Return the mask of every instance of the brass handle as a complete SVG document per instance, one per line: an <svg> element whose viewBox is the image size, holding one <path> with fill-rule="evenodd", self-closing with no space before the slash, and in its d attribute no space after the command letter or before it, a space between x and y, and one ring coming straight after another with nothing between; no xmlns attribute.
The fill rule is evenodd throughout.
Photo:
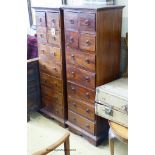
<svg viewBox="0 0 155 155"><path fill-rule="evenodd" d="M74 24L74 20L72 18L70 21L71 24Z"/></svg>

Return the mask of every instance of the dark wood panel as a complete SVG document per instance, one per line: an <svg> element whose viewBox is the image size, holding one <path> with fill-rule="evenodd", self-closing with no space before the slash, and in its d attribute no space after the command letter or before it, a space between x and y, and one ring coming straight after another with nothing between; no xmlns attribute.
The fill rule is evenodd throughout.
<svg viewBox="0 0 155 155"><path fill-rule="evenodd" d="M72 96L70 97L86 101L88 103L94 105L95 95L95 91L89 89L84 87L82 87L78 85L74 84L70 82L67 83L68 96Z"/></svg>
<svg viewBox="0 0 155 155"><path fill-rule="evenodd" d="M68 120L81 128L94 135L95 131L95 124L87 119L69 110L68 113Z"/></svg>
<svg viewBox="0 0 155 155"><path fill-rule="evenodd" d="M67 65L67 80L70 81L77 83L83 86L87 87L91 89L95 89L95 73L90 72L77 68L76 67L71 65Z"/></svg>
<svg viewBox="0 0 155 155"><path fill-rule="evenodd" d="M75 66L85 70L89 70L90 71L95 72L95 54L88 54L79 50L73 49L72 49L68 47L67 49L66 47L66 60L68 64L72 64L75 65Z"/></svg>
<svg viewBox="0 0 155 155"><path fill-rule="evenodd" d="M95 119L95 110L94 106L90 105L90 104L85 102L81 100L78 100L74 98L74 100L72 97L68 97L68 106L70 110L83 116L92 121L96 120Z"/></svg>

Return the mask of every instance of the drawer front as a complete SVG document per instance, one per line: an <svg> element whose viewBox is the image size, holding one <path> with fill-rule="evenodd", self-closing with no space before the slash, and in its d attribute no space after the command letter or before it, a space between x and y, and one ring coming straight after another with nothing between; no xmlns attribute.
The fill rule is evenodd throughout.
<svg viewBox="0 0 155 155"><path fill-rule="evenodd" d="M47 39L49 44L56 45L60 47L61 40L60 37L60 31L56 30L54 34L53 33L52 31L51 33L52 30L53 29L47 31Z"/></svg>
<svg viewBox="0 0 155 155"><path fill-rule="evenodd" d="M47 111L59 117L63 118L63 113L62 106L54 103L55 102L51 102L49 99L45 98L42 98L42 103L45 107Z"/></svg>
<svg viewBox="0 0 155 155"><path fill-rule="evenodd" d="M72 123L78 126L91 134L93 134L94 136L95 130L95 124L87 119L73 112L72 113L69 109L68 114L68 120Z"/></svg>
<svg viewBox="0 0 155 155"><path fill-rule="evenodd" d="M67 65L67 80L77 83L83 86L87 87L91 89L95 89L95 73L92 73L75 67L70 66L72 65Z"/></svg>
<svg viewBox="0 0 155 155"><path fill-rule="evenodd" d="M50 28L55 28L57 30L61 29L60 28L60 16L58 12L47 12L47 27Z"/></svg>
<svg viewBox="0 0 155 155"><path fill-rule="evenodd" d="M60 92L61 94L62 90L62 81L56 78L55 78L43 73L40 74L40 79L41 85L43 85L47 87L52 89L53 91Z"/></svg>
<svg viewBox="0 0 155 155"><path fill-rule="evenodd" d="M79 38L79 48L85 50L91 51L95 51L95 40L96 42L95 37L96 39L95 35L89 34L81 34Z"/></svg>
<svg viewBox="0 0 155 155"><path fill-rule="evenodd" d="M46 32L47 34L46 28L39 28L41 27L37 28L37 37L38 43L45 44L47 43L47 37Z"/></svg>
<svg viewBox="0 0 155 155"><path fill-rule="evenodd" d="M68 31L67 30L65 34L66 40L66 45L74 48L78 48L78 32Z"/></svg>
<svg viewBox="0 0 155 155"><path fill-rule="evenodd" d="M93 13L79 13L79 30L84 31L91 31L91 32L95 31L95 14Z"/></svg>
<svg viewBox="0 0 155 155"><path fill-rule="evenodd" d="M67 48L66 51L66 57L67 63L70 63L76 65L76 67L82 68L83 69L95 72L95 54L87 54L84 52L82 52L78 50L70 49L72 48Z"/></svg>
<svg viewBox="0 0 155 155"><path fill-rule="evenodd" d="M40 71L41 73L45 73L49 75L53 76L57 78L61 78L61 68L60 64L56 64L55 62L55 64L50 66L50 65L45 64L47 63L42 63L42 61L39 65Z"/></svg>
<svg viewBox="0 0 155 155"><path fill-rule="evenodd" d="M65 11L64 15L64 19L65 29L71 29L78 30L78 13L74 12Z"/></svg>
<svg viewBox="0 0 155 155"><path fill-rule="evenodd" d="M41 95L43 100L48 100L49 102L50 103L62 105L62 94L58 92L54 91L51 89L43 85L41 85Z"/></svg>
<svg viewBox="0 0 155 155"><path fill-rule="evenodd" d="M46 45L48 46L46 47L49 58L51 61L60 62L61 62L61 59L60 48L50 46Z"/></svg>
<svg viewBox="0 0 155 155"><path fill-rule="evenodd" d="M36 15L36 24L37 26L46 27L46 21L45 16L45 12L38 12L37 10Z"/></svg>
<svg viewBox="0 0 155 155"><path fill-rule="evenodd" d="M95 117L95 110L94 106L93 106L89 104L85 104L87 103L80 100L77 100L70 97L68 99L68 108L74 112L75 112L85 117L90 120L94 121Z"/></svg>
<svg viewBox="0 0 155 155"><path fill-rule="evenodd" d="M67 84L68 96L72 96L70 97L86 101L88 103L94 105L95 97L95 91L90 90L80 86L74 84L69 82L67 82Z"/></svg>

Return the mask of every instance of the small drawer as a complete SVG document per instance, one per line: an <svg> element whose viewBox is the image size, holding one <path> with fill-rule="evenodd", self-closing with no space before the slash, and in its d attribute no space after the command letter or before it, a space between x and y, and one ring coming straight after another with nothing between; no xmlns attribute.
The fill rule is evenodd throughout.
<svg viewBox="0 0 155 155"><path fill-rule="evenodd" d="M48 55L49 55L49 59L56 62L61 62L61 59L60 48L54 47L47 45L46 47Z"/></svg>
<svg viewBox="0 0 155 155"><path fill-rule="evenodd" d="M94 31L95 33L95 14L93 13L79 13L79 30L82 31L89 31L93 32Z"/></svg>
<svg viewBox="0 0 155 155"><path fill-rule="evenodd" d="M66 41L66 46L69 46L74 48L78 48L78 32L68 31L67 30L65 35Z"/></svg>
<svg viewBox="0 0 155 155"><path fill-rule="evenodd" d="M79 99L85 101L90 104L93 105L94 105L95 97L95 91L88 89L72 83L71 82L67 82L67 86L68 96L73 97L71 98Z"/></svg>
<svg viewBox="0 0 155 155"><path fill-rule="evenodd" d="M87 70L95 72L95 54L88 54L79 50L73 49L72 49L68 47L67 49L66 47L66 57L67 63L76 65L76 67Z"/></svg>
<svg viewBox="0 0 155 155"><path fill-rule="evenodd" d="M55 78L43 73L40 74L40 79L41 85L43 85L47 87L52 89L53 91L60 92L61 94L62 90L62 81L59 79Z"/></svg>
<svg viewBox="0 0 155 155"><path fill-rule="evenodd" d="M72 123L83 129L91 134L93 134L94 136L95 130L95 126L94 122L92 122L85 118L69 110L68 113L68 120Z"/></svg>
<svg viewBox="0 0 155 155"><path fill-rule="evenodd" d="M95 35L89 34L81 34L79 38L79 48L85 50L91 51L95 51L95 44L96 38L95 40L96 36Z"/></svg>
<svg viewBox="0 0 155 155"><path fill-rule="evenodd" d="M45 73L54 77L62 79L61 78L61 65L56 63L52 65L51 65L44 63L40 62L39 64L40 72Z"/></svg>
<svg viewBox="0 0 155 155"><path fill-rule="evenodd" d="M60 26L60 16L58 12L47 12L46 16L47 14L47 27L50 28L56 28L54 29L59 30Z"/></svg>
<svg viewBox="0 0 155 155"><path fill-rule="evenodd" d="M41 85L41 95L43 100L47 100L48 102L52 104L53 102L53 104L57 104L62 105L62 94L58 92L54 91L51 89L43 85Z"/></svg>
<svg viewBox="0 0 155 155"><path fill-rule="evenodd" d="M48 43L52 45L56 45L60 47L61 40L60 37L60 31L56 30L55 31L54 33L50 31L53 31L51 30L53 29L47 31L47 37Z"/></svg>
<svg viewBox="0 0 155 155"><path fill-rule="evenodd" d="M80 100L74 99L70 97L68 99L68 108L74 112L75 112L83 116L92 121L96 120L95 119L95 110L94 106L90 105L91 104L86 104L86 102Z"/></svg>
<svg viewBox="0 0 155 155"><path fill-rule="evenodd" d="M78 13L74 12L66 11L64 11L64 19L65 29L71 29L78 30Z"/></svg>
<svg viewBox="0 0 155 155"><path fill-rule="evenodd" d="M67 64L67 80L74 82L81 85L89 88L94 90L95 88L95 73L92 73L75 67L71 67L73 66Z"/></svg>
<svg viewBox="0 0 155 155"><path fill-rule="evenodd" d="M45 16L45 12L40 12L36 11L36 26L40 26L38 27L42 26L40 27L46 27L46 21Z"/></svg>
<svg viewBox="0 0 155 155"><path fill-rule="evenodd" d="M47 37L46 32L47 34L46 28L42 27L38 27L37 30L37 37L38 43L45 44L47 43Z"/></svg>

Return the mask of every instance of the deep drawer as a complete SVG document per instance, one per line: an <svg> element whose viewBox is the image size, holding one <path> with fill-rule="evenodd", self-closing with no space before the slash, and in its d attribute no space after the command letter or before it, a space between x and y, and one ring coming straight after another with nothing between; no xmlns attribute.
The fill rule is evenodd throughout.
<svg viewBox="0 0 155 155"><path fill-rule="evenodd" d="M83 100L90 104L94 105L95 97L95 91L88 89L72 83L71 82L67 82L68 97L69 96L71 96L73 98Z"/></svg>
<svg viewBox="0 0 155 155"><path fill-rule="evenodd" d="M87 102L85 102L81 100L74 99L70 97L68 97L68 108L73 111L83 116L92 121L96 120L95 119L95 110L94 106L91 105L86 103Z"/></svg>
<svg viewBox="0 0 155 155"><path fill-rule="evenodd" d="M68 120L72 123L78 126L91 134L93 134L94 136L95 130L95 124L87 119L69 110L68 113Z"/></svg>

